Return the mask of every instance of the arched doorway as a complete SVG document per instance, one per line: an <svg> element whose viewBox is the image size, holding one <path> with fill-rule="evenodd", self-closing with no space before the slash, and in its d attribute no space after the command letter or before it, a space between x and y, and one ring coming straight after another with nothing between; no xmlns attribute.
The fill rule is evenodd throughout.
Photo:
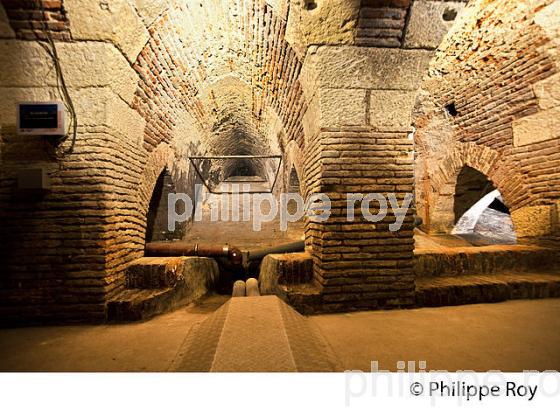
<svg viewBox="0 0 560 410"><path fill-rule="evenodd" d="M491 244L509 244L517 242L512 220L509 210L500 193L486 175L471 167L465 165L459 173L455 188L453 209L455 225L451 233L464 237L474 244L486 245Z"/></svg>
<svg viewBox="0 0 560 410"><path fill-rule="evenodd" d="M175 192L175 187L171 175L166 167L159 176L154 187L149 206L147 215L146 238L146 242L165 241L183 238L185 230L185 225L181 224L172 231L168 229L168 195ZM185 205L183 201L177 201L176 205L178 214L183 214Z"/></svg>

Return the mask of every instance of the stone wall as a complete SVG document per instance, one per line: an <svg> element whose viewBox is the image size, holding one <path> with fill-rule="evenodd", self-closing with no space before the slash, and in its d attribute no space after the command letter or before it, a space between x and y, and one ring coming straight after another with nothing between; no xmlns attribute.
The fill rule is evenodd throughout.
<svg viewBox="0 0 560 410"><path fill-rule="evenodd" d="M416 174L417 208L424 221L424 229L434 232L448 232L454 225L453 198L459 173L465 165L472 167L486 175L501 193L511 211L518 237L541 237L554 236L558 229L557 215L560 196L560 136L556 122L559 100L558 95L558 29L559 3L555 1L500 1L471 1L454 27L443 42L430 66L429 76L424 81L415 116L416 133L415 137L417 161Z"/></svg>

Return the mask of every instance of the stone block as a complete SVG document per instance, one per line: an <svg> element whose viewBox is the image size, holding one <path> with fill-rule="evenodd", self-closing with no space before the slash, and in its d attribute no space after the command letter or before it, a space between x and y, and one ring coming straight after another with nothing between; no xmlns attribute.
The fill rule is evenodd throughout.
<svg viewBox="0 0 560 410"><path fill-rule="evenodd" d="M304 115L303 120L304 135L309 139L318 133L320 128L320 123L319 119L321 114L320 113L320 109L319 96L315 96L312 100L309 101L308 109Z"/></svg>
<svg viewBox="0 0 560 410"><path fill-rule="evenodd" d="M333 88L350 89L354 88L371 89L415 90L419 87L421 79L427 71L428 65L433 53L425 50L410 50L383 48L320 46L313 54L308 56L309 60L306 70L307 78L314 79L319 88Z"/></svg>
<svg viewBox="0 0 560 410"><path fill-rule="evenodd" d="M135 6L146 27L149 27L169 6L169 2L166 0L134 0Z"/></svg>
<svg viewBox="0 0 560 410"><path fill-rule="evenodd" d="M536 96L539 102L539 106L543 109L551 109L560 106L560 73L557 73L545 79L534 84L533 88Z"/></svg>
<svg viewBox="0 0 560 410"><path fill-rule="evenodd" d="M212 289L219 275L219 269L216 261L210 258L194 257L179 257L175 258L141 258L132 264L131 268L133 273L129 283L129 288L116 295L107 302L107 319L111 321L131 321L147 319L157 314L162 313L198 300ZM139 288L132 288L132 286L143 286Z"/></svg>
<svg viewBox="0 0 560 410"><path fill-rule="evenodd" d="M154 289L170 287L175 285L179 281L184 280L184 262L182 257L145 257L136 260L128 266L126 274L126 284L128 288L133 288Z"/></svg>
<svg viewBox="0 0 560 410"><path fill-rule="evenodd" d="M533 237L546 236L551 234L553 230L552 221L553 223L553 218L554 206L548 205L544 205L540 206L533 206L525 207L512 211L511 215L515 229L516 234L518 238L525 237Z"/></svg>
<svg viewBox="0 0 560 410"><path fill-rule="evenodd" d="M375 129L380 130L395 129L403 131L410 131L412 122L412 112L415 102L416 92L412 91L388 90L372 90L370 100L370 123Z"/></svg>
<svg viewBox="0 0 560 410"><path fill-rule="evenodd" d="M308 1L302 1L292 4L289 10L288 23L286 31L286 39L292 46L303 57L308 46L315 44L351 44L354 39L354 34L356 23L358 19L360 4L360 0L349 0L345 1L335 0L322 0L315 2L316 7L312 9L307 9L305 5Z"/></svg>
<svg viewBox="0 0 560 410"><path fill-rule="evenodd" d="M267 255L263 260L260 270L259 279L260 292L264 295L269 294L279 294L279 285L296 285L311 282L313 275L313 263L310 255L306 253L294 253L290 254Z"/></svg>
<svg viewBox="0 0 560 410"><path fill-rule="evenodd" d="M537 25L541 27L545 31L547 35L556 45L560 45L560 4L557 0L544 7L536 13L534 20Z"/></svg>
<svg viewBox="0 0 560 410"><path fill-rule="evenodd" d="M86 88L70 93L74 98L74 102L78 117L78 121L80 125L89 125L93 126L104 125L117 131L123 136L128 138L136 143L140 143L143 137L145 122L144 118L135 110L129 106L111 90L107 88Z"/></svg>
<svg viewBox="0 0 560 410"><path fill-rule="evenodd" d="M560 138L560 106L551 109L540 111L535 114L515 120L512 124L513 128L513 142L514 146L518 147L536 143L547 140Z"/></svg>
<svg viewBox="0 0 560 410"><path fill-rule="evenodd" d="M436 49L439 45L445 35L452 26L456 16L464 8L464 3L453 1L440 1L416 0L412 5L404 43L404 48L415 48Z"/></svg>
<svg viewBox="0 0 560 410"><path fill-rule="evenodd" d="M359 125L365 125L366 121L366 91L358 89L323 89L320 93L321 117L321 126L326 127L331 127Z"/></svg>
<svg viewBox="0 0 560 410"><path fill-rule="evenodd" d="M73 99L78 119L79 126L106 126L116 131L121 135L139 144L143 137L145 121L138 112L129 106L116 94L109 88L93 88L70 89L70 94ZM11 87L2 89L3 97L0 101L0 126L7 129L16 125L16 101L43 101L56 100L60 98L56 89L52 87L41 87L18 88Z"/></svg>
<svg viewBox="0 0 560 410"><path fill-rule="evenodd" d="M57 47L65 80L69 88L100 87L110 87L126 101L131 103L137 86L138 78L136 74L124 57L110 44L99 42L77 42L75 43L58 43ZM57 81L53 63L41 46L34 42L26 42L14 40L2 40L0 44L0 64L3 73L0 85L5 85L11 87L53 87L57 85Z"/></svg>
<svg viewBox="0 0 560 410"><path fill-rule="evenodd" d="M64 5L68 13L68 18L71 23L72 36L76 40L110 41L117 46L131 63L135 61L138 55L149 39L148 31L134 7L127 0L119 0L108 2L96 2L89 0L65 0Z"/></svg>

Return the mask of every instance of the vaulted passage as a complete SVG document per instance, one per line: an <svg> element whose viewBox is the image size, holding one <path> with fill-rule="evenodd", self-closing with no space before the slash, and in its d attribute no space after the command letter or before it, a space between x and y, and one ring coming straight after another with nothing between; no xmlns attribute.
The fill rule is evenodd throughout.
<svg viewBox="0 0 560 410"><path fill-rule="evenodd" d="M103 2L84 0L1 1L0 13L0 219L0 314L7 323L132 320L144 319L198 300L212 291L230 296L236 280L260 279L260 293L277 295L302 313L333 312L496 301L495 281L478 298L455 300L454 287L469 288L477 275L509 274L513 261L523 274L539 274L537 260L549 272L541 295L555 296L560 228L560 129L558 2L547 0L518 1L370 0L118 0ZM518 276L508 277L508 298L539 296L533 288L518 294ZM460 285L447 281L460 272Z"/></svg>

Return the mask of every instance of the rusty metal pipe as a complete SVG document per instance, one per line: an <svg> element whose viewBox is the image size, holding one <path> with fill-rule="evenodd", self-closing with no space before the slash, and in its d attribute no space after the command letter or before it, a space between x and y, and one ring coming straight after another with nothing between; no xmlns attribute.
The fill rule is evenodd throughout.
<svg viewBox="0 0 560 410"><path fill-rule="evenodd" d="M242 256L241 252L238 248L227 245L221 246L214 246L195 244L191 244L179 242L172 242L166 243L163 242L159 243L147 243L145 247L145 256L185 256L216 257L225 257L235 264L240 264L242 260Z"/></svg>
<svg viewBox="0 0 560 410"><path fill-rule="evenodd" d="M263 259L266 255L271 254L279 254L286 253L301 252L305 250L305 241L302 240L283 244L275 247L265 248L253 251L248 252L247 256L249 261L258 260Z"/></svg>

